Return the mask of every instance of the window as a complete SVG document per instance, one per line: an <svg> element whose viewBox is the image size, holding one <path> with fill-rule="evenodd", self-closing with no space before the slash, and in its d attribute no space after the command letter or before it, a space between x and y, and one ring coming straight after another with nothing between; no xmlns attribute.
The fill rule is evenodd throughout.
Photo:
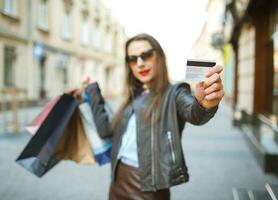
<svg viewBox="0 0 278 200"><path fill-rule="evenodd" d="M15 56L15 49L12 47L5 47L4 50L4 82L4 86L9 87L14 86L14 72L13 72Z"/></svg>
<svg viewBox="0 0 278 200"><path fill-rule="evenodd" d="M93 45L95 49L99 49L100 47L100 29L99 24L96 24L95 30L93 36Z"/></svg>
<svg viewBox="0 0 278 200"><path fill-rule="evenodd" d="M93 4L98 5L99 7L100 3L100 0L93 0Z"/></svg>
<svg viewBox="0 0 278 200"><path fill-rule="evenodd" d="M99 14L100 5L100 1L98 0L93 0L93 5L95 8L96 15L97 14Z"/></svg>
<svg viewBox="0 0 278 200"><path fill-rule="evenodd" d="M67 40L70 40L72 38L73 26L72 12L73 4L73 0L63 0L64 4L64 15L62 19L62 37Z"/></svg>
<svg viewBox="0 0 278 200"><path fill-rule="evenodd" d="M68 81L68 72L67 68L69 61L69 56L65 54L62 54L59 59L57 63L57 69L59 69L61 71L62 75L62 76L64 87L67 87Z"/></svg>
<svg viewBox="0 0 278 200"><path fill-rule="evenodd" d="M105 81L107 86L109 86L109 82L111 75L111 68L110 67L106 67L104 73L105 71Z"/></svg>
<svg viewBox="0 0 278 200"><path fill-rule="evenodd" d="M16 16L17 5L16 4L16 0L4 0L4 4L3 9L4 13L12 16Z"/></svg>
<svg viewBox="0 0 278 200"><path fill-rule="evenodd" d="M111 53L112 49L112 40L110 32L107 32L105 36L105 38L104 49L106 53Z"/></svg>
<svg viewBox="0 0 278 200"><path fill-rule="evenodd" d="M87 21L88 20L83 20L81 24L81 44L86 46L89 45L89 25Z"/></svg>
<svg viewBox="0 0 278 200"><path fill-rule="evenodd" d="M65 14L63 18L62 31L62 35L64 39L71 39L72 37L72 15L71 17L70 13L65 13Z"/></svg>
<svg viewBox="0 0 278 200"><path fill-rule="evenodd" d="M113 48L113 54L116 55L117 55L118 41L118 33L119 32L115 31L114 36L112 50Z"/></svg>
<svg viewBox="0 0 278 200"><path fill-rule="evenodd" d="M38 13L38 24L39 28L44 29L42 30L47 30L48 28L48 11L47 0L40 0L39 4Z"/></svg>

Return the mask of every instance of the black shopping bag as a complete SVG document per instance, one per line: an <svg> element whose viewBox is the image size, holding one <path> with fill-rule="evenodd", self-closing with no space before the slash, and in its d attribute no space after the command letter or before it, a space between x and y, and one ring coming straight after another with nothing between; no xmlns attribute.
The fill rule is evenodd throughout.
<svg viewBox="0 0 278 200"><path fill-rule="evenodd" d="M36 133L30 140L22 152L16 160L16 162L29 171L38 177L42 176L60 161L54 154L56 148L71 118L76 110L78 106L78 101L73 97L67 94L63 94L61 97L52 109L47 117L41 125Z"/></svg>

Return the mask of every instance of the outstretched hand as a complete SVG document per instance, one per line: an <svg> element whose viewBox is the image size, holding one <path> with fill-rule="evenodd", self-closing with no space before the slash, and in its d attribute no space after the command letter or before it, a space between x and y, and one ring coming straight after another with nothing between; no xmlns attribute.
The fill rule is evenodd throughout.
<svg viewBox="0 0 278 200"><path fill-rule="evenodd" d="M196 85L196 89L195 96L197 100L201 106L207 109L209 109L219 104L224 95L224 92L222 82L220 75L220 74L223 70L223 66L216 65L209 70L204 81L198 82Z"/></svg>

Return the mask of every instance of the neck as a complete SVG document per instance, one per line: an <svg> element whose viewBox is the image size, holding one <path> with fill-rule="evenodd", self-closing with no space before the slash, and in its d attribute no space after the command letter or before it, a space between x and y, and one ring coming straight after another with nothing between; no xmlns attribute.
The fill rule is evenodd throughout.
<svg viewBox="0 0 278 200"><path fill-rule="evenodd" d="M144 90L148 90L149 88L147 84L144 84L143 87Z"/></svg>
<svg viewBox="0 0 278 200"><path fill-rule="evenodd" d="M143 84L143 89L145 90L149 90L151 87L151 83L153 82L148 82Z"/></svg>

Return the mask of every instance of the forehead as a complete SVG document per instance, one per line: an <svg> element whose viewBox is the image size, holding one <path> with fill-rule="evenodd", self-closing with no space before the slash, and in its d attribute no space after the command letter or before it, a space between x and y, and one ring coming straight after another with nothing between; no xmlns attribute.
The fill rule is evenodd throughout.
<svg viewBox="0 0 278 200"><path fill-rule="evenodd" d="M148 41L144 40L140 40L138 41L132 41L129 45L127 51L128 55L139 55L143 52L152 48L151 44Z"/></svg>

